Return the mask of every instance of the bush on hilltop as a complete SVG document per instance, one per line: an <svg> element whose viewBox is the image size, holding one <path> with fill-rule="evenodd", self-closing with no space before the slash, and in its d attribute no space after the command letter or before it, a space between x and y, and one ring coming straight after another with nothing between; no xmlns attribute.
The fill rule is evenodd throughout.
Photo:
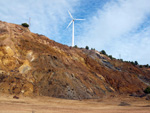
<svg viewBox="0 0 150 113"><path fill-rule="evenodd" d="M26 23L25 23L20 24L24 27L28 27L30 26Z"/></svg>

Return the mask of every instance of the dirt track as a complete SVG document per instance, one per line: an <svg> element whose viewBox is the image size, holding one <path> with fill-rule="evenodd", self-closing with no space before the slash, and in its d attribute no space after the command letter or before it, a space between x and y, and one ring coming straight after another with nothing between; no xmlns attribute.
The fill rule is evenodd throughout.
<svg viewBox="0 0 150 113"><path fill-rule="evenodd" d="M100 100L84 100L80 101L74 100L67 100L54 98L46 97L37 97L35 98L21 97L18 99L13 99L13 96L2 96L1 94L0 101L0 113L149 113L150 109L150 101L146 101L142 99L136 98L122 98L124 97L118 98L108 98ZM125 102L131 105L128 106L120 106L118 105L122 102Z"/></svg>

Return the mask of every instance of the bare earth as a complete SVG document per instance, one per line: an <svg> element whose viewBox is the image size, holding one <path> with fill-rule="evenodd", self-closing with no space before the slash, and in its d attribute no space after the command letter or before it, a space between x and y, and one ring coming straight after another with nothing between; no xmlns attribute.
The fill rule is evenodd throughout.
<svg viewBox="0 0 150 113"><path fill-rule="evenodd" d="M91 100L81 100L83 101L75 100L68 100L55 98L45 97L31 97L33 98L25 97L21 97L21 95L19 99L13 99L13 96L8 95L0 94L0 113L150 113L150 101L147 101L141 98L129 97L115 97ZM130 105L122 106L118 105L122 102L127 103Z"/></svg>

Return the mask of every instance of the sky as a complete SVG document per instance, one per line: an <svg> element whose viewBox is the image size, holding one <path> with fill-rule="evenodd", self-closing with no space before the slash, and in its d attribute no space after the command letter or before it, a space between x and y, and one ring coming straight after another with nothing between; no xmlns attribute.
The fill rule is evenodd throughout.
<svg viewBox="0 0 150 113"><path fill-rule="evenodd" d="M71 46L72 34L72 25L67 30L66 28L71 20L70 15L69 17L68 10L69 10L74 18L85 19L84 21L75 21L75 43L78 47L82 47L89 46L89 48L94 48L99 51L105 50L107 54L111 55L116 58L121 59L125 61L138 61L139 64L150 64L150 0L0 0L0 20L16 24L29 23L29 18L31 18L30 23L31 21L30 29L32 32L44 35L55 41L66 45Z"/></svg>

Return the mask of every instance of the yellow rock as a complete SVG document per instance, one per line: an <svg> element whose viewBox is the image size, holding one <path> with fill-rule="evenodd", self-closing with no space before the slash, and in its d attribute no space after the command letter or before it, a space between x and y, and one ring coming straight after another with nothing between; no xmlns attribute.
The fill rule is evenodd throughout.
<svg viewBox="0 0 150 113"><path fill-rule="evenodd" d="M96 75L101 78L101 80L105 81L105 79L102 75L98 74Z"/></svg>
<svg viewBox="0 0 150 113"><path fill-rule="evenodd" d="M13 50L8 46L7 47L6 45L5 50L9 56L13 56L14 54Z"/></svg>
<svg viewBox="0 0 150 113"><path fill-rule="evenodd" d="M31 63L35 58L32 51L28 51L26 57Z"/></svg>
<svg viewBox="0 0 150 113"><path fill-rule="evenodd" d="M9 93L10 86L9 85L7 82L2 83L4 84L0 84L0 91L4 92L5 93Z"/></svg>
<svg viewBox="0 0 150 113"><path fill-rule="evenodd" d="M115 89L111 87L109 87L111 90L115 92Z"/></svg>
<svg viewBox="0 0 150 113"><path fill-rule="evenodd" d="M4 55L2 51L0 51L0 57L3 57Z"/></svg>
<svg viewBox="0 0 150 113"><path fill-rule="evenodd" d="M31 68L30 64L29 66L29 61L27 59L23 64L23 65L19 67L19 72L23 74L23 73L27 73Z"/></svg>
<svg viewBox="0 0 150 113"><path fill-rule="evenodd" d="M23 88L21 92L26 96L29 96L33 94L33 88L34 88L32 84L33 83L27 83L23 85Z"/></svg>

